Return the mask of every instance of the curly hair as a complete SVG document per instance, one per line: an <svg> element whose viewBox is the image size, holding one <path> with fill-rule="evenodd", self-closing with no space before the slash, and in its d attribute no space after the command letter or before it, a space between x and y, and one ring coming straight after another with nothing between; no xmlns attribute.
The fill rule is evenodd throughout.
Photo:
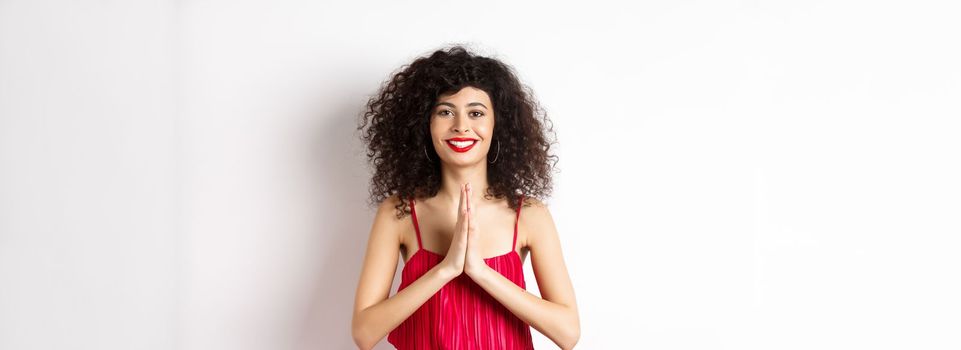
<svg viewBox="0 0 961 350"><path fill-rule="evenodd" d="M516 211L519 197L543 199L552 192L552 171L559 159L549 151L555 139L553 125L535 98L531 89L519 81L512 67L494 58L480 56L459 45L455 45L418 58L395 71L391 78L384 82L377 93L369 98L357 129L367 148L367 157L373 171L370 187L369 205L373 206L394 194L398 195L397 218L410 214L407 198L428 198L437 195L441 185L441 165L430 139L430 113L438 97L443 94L455 93L464 87L470 86L484 91L490 96L497 122L492 136L500 143L496 162L488 165L488 189L484 195L486 199L507 197L509 206ZM430 153L430 159L426 157L425 151Z"/></svg>

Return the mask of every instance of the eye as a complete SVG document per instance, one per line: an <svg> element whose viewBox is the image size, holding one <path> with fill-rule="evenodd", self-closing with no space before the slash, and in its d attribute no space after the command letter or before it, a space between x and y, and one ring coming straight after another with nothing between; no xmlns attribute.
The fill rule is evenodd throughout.
<svg viewBox="0 0 961 350"><path fill-rule="evenodd" d="M444 116L449 115L453 112L452 111L445 109L441 110L439 110L437 114L440 115Z"/></svg>
<svg viewBox="0 0 961 350"><path fill-rule="evenodd" d="M473 111L469 114L472 116L480 117L484 115L484 113L480 111ZM476 116L475 114L476 112Z"/></svg>

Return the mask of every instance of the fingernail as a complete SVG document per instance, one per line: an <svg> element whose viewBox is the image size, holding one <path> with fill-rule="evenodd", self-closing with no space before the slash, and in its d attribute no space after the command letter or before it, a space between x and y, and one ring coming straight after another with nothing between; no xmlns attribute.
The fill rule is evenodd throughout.
<svg viewBox="0 0 961 350"><path fill-rule="evenodd" d="M470 191L471 189L470 183L468 182L466 186L467 190Z"/></svg>

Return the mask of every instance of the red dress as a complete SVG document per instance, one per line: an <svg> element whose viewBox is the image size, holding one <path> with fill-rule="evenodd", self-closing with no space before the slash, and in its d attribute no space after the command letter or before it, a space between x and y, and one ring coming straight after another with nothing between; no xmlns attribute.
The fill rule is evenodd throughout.
<svg viewBox="0 0 961 350"><path fill-rule="evenodd" d="M445 285L388 335L388 342L400 350L419 349L533 349L530 326L517 317L465 274L461 274ZM413 199L410 199L410 207L419 249L409 258L402 271L402 279L398 291L402 290L440 262L445 256L423 248ZM520 287L526 289L522 260L516 251L517 223L523 198L521 196L515 220L512 248L508 253L484 259L487 264Z"/></svg>

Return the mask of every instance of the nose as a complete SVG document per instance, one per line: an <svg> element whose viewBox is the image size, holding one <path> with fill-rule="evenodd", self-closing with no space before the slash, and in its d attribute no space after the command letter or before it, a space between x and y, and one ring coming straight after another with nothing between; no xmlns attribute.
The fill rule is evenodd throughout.
<svg viewBox="0 0 961 350"><path fill-rule="evenodd" d="M467 118L464 116L459 116L455 118L455 121L453 125L453 131L456 132L465 132L469 131L469 127Z"/></svg>

